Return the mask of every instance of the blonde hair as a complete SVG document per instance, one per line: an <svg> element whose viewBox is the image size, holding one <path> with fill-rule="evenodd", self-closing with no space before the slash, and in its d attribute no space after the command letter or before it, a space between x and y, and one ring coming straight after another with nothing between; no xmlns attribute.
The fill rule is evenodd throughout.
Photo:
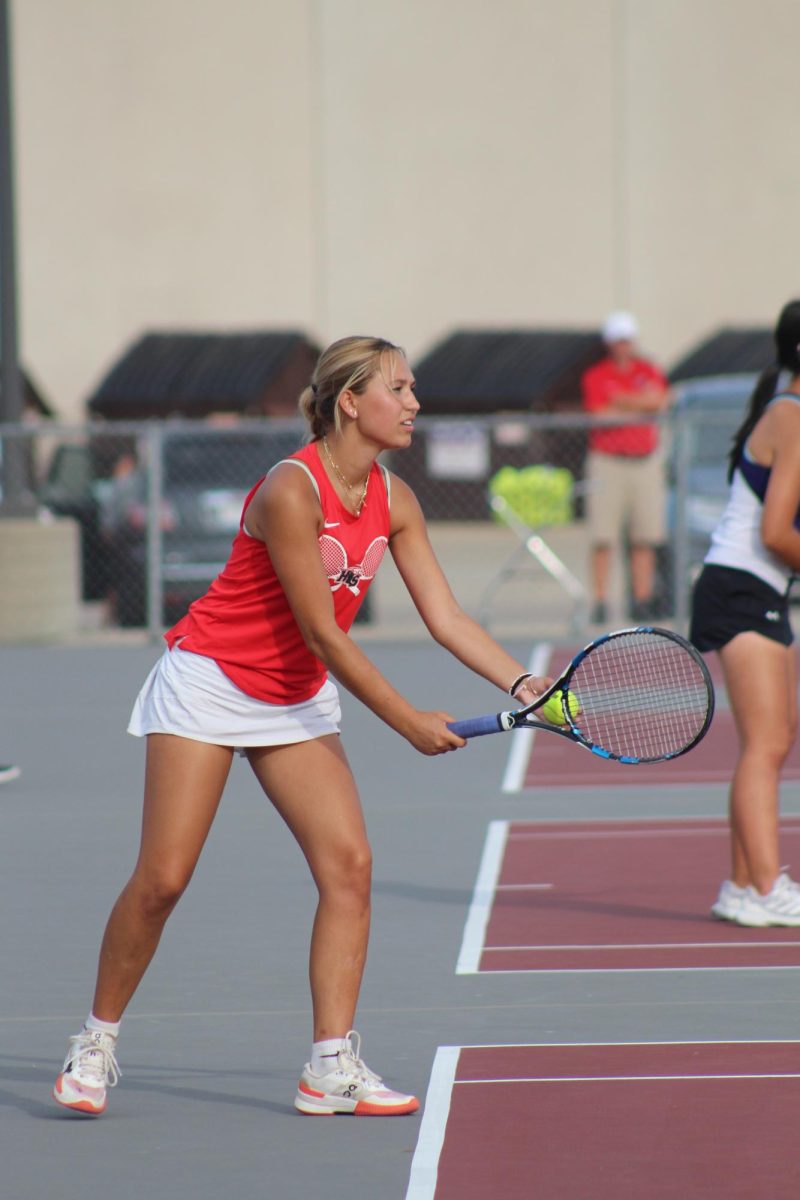
<svg viewBox="0 0 800 1200"><path fill-rule="evenodd" d="M357 394L363 393L372 377L382 371L385 356L392 353L404 354L403 349L385 339L362 336L352 336L337 340L322 353L313 372L311 383L301 393L298 404L300 411L309 423L311 440L321 439L332 428L340 429L339 397L343 391L350 390Z"/></svg>

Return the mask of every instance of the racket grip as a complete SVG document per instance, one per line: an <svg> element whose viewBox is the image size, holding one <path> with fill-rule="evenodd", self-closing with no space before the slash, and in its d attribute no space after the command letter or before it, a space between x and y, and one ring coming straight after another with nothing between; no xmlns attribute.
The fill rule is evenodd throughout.
<svg viewBox="0 0 800 1200"><path fill-rule="evenodd" d="M483 716L453 722L448 724L448 728L465 739L491 734L503 731L504 727L498 714L488 714Z"/></svg>

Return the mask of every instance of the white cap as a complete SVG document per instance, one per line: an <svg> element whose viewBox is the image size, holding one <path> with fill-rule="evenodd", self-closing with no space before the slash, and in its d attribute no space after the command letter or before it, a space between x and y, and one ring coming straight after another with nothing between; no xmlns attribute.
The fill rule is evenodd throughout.
<svg viewBox="0 0 800 1200"><path fill-rule="evenodd" d="M619 311L609 315L603 326L602 335L604 342L608 344L620 341L634 341L638 336L639 330L635 319L629 312Z"/></svg>

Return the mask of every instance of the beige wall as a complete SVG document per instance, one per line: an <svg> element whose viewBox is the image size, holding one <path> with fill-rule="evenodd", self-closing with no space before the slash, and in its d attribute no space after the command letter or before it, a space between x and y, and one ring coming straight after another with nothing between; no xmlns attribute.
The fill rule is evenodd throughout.
<svg viewBox="0 0 800 1200"><path fill-rule="evenodd" d="M376 331L403 342L414 357L455 326L595 325L610 306L630 306L640 315L647 347L667 362L723 322L770 322L783 299L800 291L793 247L783 250L800 194L800 161L794 151L798 106L793 71L799 0L430 0L13 0L21 332L24 360L62 416L79 416L88 392L123 346L146 328L302 327L322 341L352 331Z"/></svg>

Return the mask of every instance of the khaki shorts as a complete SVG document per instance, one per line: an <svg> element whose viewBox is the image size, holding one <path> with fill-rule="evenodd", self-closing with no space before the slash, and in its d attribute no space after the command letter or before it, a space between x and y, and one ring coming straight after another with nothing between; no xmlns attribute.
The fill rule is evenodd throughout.
<svg viewBox="0 0 800 1200"><path fill-rule="evenodd" d="M662 456L659 452L640 458L619 456L590 452L587 457L587 514L591 541L595 546L617 543L626 527L632 543L655 545L663 543L666 537L664 465Z"/></svg>

